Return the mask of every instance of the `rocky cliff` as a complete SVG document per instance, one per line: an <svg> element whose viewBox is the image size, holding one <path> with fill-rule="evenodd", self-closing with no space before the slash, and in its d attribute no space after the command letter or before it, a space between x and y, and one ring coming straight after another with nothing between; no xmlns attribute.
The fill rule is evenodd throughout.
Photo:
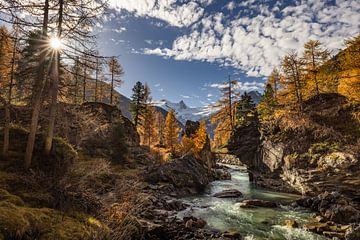
<svg viewBox="0 0 360 240"><path fill-rule="evenodd" d="M359 160L360 152L359 142L360 130L360 123L354 116L360 110L358 105L350 104L343 96L336 94L323 94L318 98L313 98L305 102L304 112L300 113L289 110L280 110L274 120L259 124L254 123L248 126L238 128L233 134L229 142L228 148L230 152L237 155L248 167L255 181L260 185L284 191L293 191L305 194L315 194L320 192L337 190L345 194L359 197L360 193L356 186L360 180L359 175L360 164Z"/></svg>

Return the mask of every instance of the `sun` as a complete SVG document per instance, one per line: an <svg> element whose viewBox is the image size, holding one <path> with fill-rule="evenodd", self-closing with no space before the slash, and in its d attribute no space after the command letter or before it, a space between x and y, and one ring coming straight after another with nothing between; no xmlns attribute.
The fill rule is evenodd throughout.
<svg viewBox="0 0 360 240"><path fill-rule="evenodd" d="M52 49L56 50L60 50L62 48L62 44L61 39L58 38L58 37L54 37L49 40L50 46Z"/></svg>

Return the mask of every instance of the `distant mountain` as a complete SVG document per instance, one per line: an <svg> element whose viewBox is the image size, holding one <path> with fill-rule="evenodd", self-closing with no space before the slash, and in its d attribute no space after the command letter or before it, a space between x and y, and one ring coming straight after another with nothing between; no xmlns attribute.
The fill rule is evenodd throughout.
<svg viewBox="0 0 360 240"><path fill-rule="evenodd" d="M207 119L212 114L216 112L216 109L209 107L188 107L182 100L178 103L174 103L164 99L163 100L157 101L156 100L155 105L167 111L174 110L176 117L181 123L185 125L186 121L189 120L194 121L198 121L202 119Z"/></svg>
<svg viewBox="0 0 360 240"><path fill-rule="evenodd" d="M257 91L252 91L248 92L248 95L250 95L254 103L257 104L259 103L262 97L262 94Z"/></svg>
<svg viewBox="0 0 360 240"><path fill-rule="evenodd" d="M117 92L116 93L117 97L118 95L119 103L119 107L123 115L127 118L131 120L132 120L132 115L130 111L130 106L131 100L127 97ZM165 118L168 112L168 111L161 107L155 105L156 111L157 111L161 113ZM178 120L178 122L181 128L184 128L185 124Z"/></svg>
<svg viewBox="0 0 360 240"><path fill-rule="evenodd" d="M177 103L172 102L164 99L154 102L157 111L162 113L165 118L169 110L174 110L176 117L181 128L184 128L185 124L187 120L196 121L204 120L206 123L208 132L212 138L213 136L213 131L215 127L211 123L210 119L217 111L217 109L212 107L191 107L187 106L183 100ZM119 106L124 116L131 120L132 116L129 110L131 100L125 96L119 93L115 93L117 94L119 99ZM248 92L255 104L258 104L260 101L262 96L259 92L255 91Z"/></svg>

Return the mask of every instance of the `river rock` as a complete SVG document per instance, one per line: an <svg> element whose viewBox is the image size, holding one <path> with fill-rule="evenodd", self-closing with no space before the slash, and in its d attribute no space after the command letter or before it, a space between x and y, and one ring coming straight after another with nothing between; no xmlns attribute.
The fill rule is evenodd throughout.
<svg viewBox="0 0 360 240"><path fill-rule="evenodd" d="M342 224L347 224L360 221L360 211L353 206L350 201L337 192L325 192L317 196L301 199L297 201L298 205L309 208L320 213L321 216L327 220Z"/></svg>
<svg viewBox="0 0 360 240"><path fill-rule="evenodd" d="M242 239L241 236L241 234L237 232L233 231L231 232L225 232L223 233L223 237L233 239Z"/></svg>
<svg viewBox="0 0 360 240"><path fill-rule="evenodd" d="M231 180L231 175L228 171L221 169L215 169L214 172L214 176L215 180Z"/></svg>
<svg viewBox="0 0 360 240"><path fill-rule="evenodd" d="M207 225L206 221L200 218L196 218L196 217L191 216L189 217L184 217L183 220L184 224L185 222L185 227L188 229L197 228L201 228L205 227L206 223Z"/></svg>
<svg viewBox="0 0 360 240"><path fill-rule="evenodd" d="M276 203L269 201L257 199L251 199L249 200L245 200L240 203L240 207L243 208L261 207L268 208L276 208L278 205Z"/></svg>
<svg viewBox="0 0 360 240"><path fill-rule="evenodd" d="M233 189L228 189L230 190L225 190L214 194L213 196L219 198L238 198L243 196L243 195L239 190Z"/></svg>
<svg viewBox="0 0 360 240"><path fill-rule="evenodd" d="M360 225L355 225L351 226L346 232L345 235L345 239L348 240L356 240L360 239Z"/></svg>

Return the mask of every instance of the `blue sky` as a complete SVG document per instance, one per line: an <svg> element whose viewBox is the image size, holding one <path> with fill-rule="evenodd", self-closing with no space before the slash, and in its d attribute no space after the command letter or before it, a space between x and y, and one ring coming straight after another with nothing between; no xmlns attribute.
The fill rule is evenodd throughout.
<svg viewBox="0 0 360 240"><path fill-rule="evenodd" d="M343 40L360 33L360 1L355 0L331 1L285 1L249 0L237 1L203 0L110 0L110 8L99 26L100 32L98 40L100 51L103 55L117 55L125 70L124 85L118 90L127 96L131 95L131 89L136 81L147 82L152 90L153 97L158 100L163 98L176 102L183 100L190 106L203 106L216 101L219 96L218 85L226 80L228 74L242 82L238 87L239 91L262 90L265 77L269 75L272 68L278 65L282 56L292 50L300 51L304 43L310 39L319 39L334 53L343 47Z"/></svg>

